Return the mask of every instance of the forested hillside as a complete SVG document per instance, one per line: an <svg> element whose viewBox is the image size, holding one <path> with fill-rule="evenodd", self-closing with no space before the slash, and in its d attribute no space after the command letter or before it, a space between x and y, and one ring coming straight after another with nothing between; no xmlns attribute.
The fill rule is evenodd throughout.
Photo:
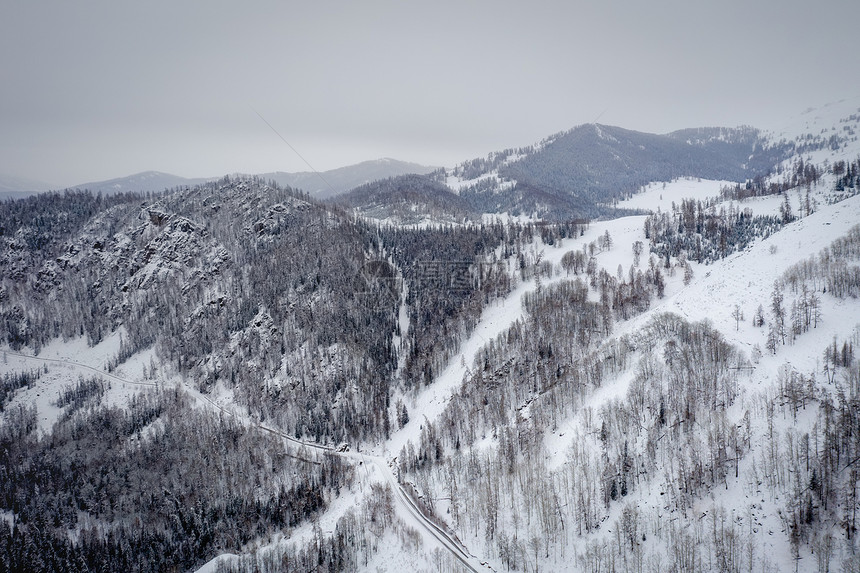
<svg viewBox="0 0 860 573"><path fill-rule="evenodd" d="M419 231L379 230L299 193L251 179L225 178L215 183L153 195L118 194L106 198L83 192L64 192L1 204L0 301L3 343L12 351L38 354L51 341L83 338L91 346L118 339L117 351L98 367L113 370L138 353L154 351L157 361L143 366L147 377L179 376L204 397L227 392L255 423L271 424L288 435L322 444L357 443L385 438L405 413L395 407L391 396L428 383L473 326L485 304L509 292L511 277L506 259L519 251L533 230L515 226L470 227ZM10 552L28 559L39 553L49 570L61 561L111 570L134 562L141 548L125 545L130 537L147 546L147 557L130 569L161 570L166 563L186 569L219 548L240 549L247 541L295 525L317 511L343 477L319 479L302 469L276 469L277 441L264 446L250 463L221 448L216 455L188 440L195 456L174 449L180 435L193 432L202 441L233 432L238 439L255 439L256 431L191 412L183 394L145 396L125 409L102 406L100 381L61 394L54 404L62 413L47 438L40 437L34 409L11 405L4 428L4 509L14 515L17 528L3 542ZM257 489L282 491L247 508L248 492L236 488L251 476L220 464L215 471L244 474L207 497L193 485L206 479L186 464L200 464L209 469L217 456L240 468L260 463L275 474L253 479ZM181 457L171 470L180 472L183 482L166 476L151 479L136 469L150 465L146 452L124 452L130 442ZM33 388L39 372L4 375L2 405L8 404L18 390ZM193 522L169 522L171 500L198 513ZM84 544L65 539L62 529L77 529L80 518L89 524ZM126 465L128 471L89 492L93 477ZM112 483L117 479L155 489L154 499ZM84 462L67 452L95 439ZM233 519L259 524L236 535ZM294 486L315 497L310 505L289 491ZM282 484L278 475L291 471L300 485ZM108 433L103 441L86 433L91 429ZM110 561L97 557L103 551L120 553Z"/></svg>
<svg viewBox="0 0 860 573"><path fill-rule="evenodd" d="M397 225L414 225L428 222L439 223L461 223L477 218L478 212L474 211L464 198L453 193L448 187L429 176L417 175L402 175L365 184L332 199L336 203L355 210L363 216Z"/></svg>
<svg viewBox="0 0 860 573"><path fill-rule="evenodd" d="M758 130L697 129L656 137L603 126L586 126L430 176L405 175L369 184L330 204L255 177L234 177L160 193L100 195L70 190L0 204L0 571L443 571L702 572L857 571L860 470L860 305L860 149L852 132L860 115L812 137L766 138ZM545 218L518 224L517 213Z"/></svg>
<svg viewBox="0 0 860 573"><path fill-rule="evenodd" d="M239 547L259 537L293 527L324 510L329 499L352 482L352 469L333 456L304 462L285 452L277 439L246 428L234 420L221 418L193 408L184 392L175 391L137 396L124 408L101 406L97 395L75 394L75 405L55 424L48 438L34 433L36 410L23 410L6 419L0 433L0 497L4 510L14 515L12 527L0 527L0 568L5 571L146 571L189 570L211 558L216 551Z"/></svg>
<svg viewBox="0 0 860 573"><path fill-rule="evenodd" d="M499 244L515 242L524 229L497 227L383 233L285 188L273 187L259 180L225 179L215 183L156 196L118 195L105 199L76 191L3 204L1 308L4 340L13 349L29 347L36 351L50 339L83 336L93 345L119 329L123 339L114 364L154 344L160 357L205 392L215 384L225 384L259 419L272 420L295 435L325 442L366 439L386 435L391 389L398 384L413 385L419 364L444 361L444 353L424 353L425 347L441 344L435 326L449 324L450 340L444 344L452 349L486 302L506 292L507 268L493 269ZM455 289L433 283L422 284L422 274L439 262L455 260L465 273ZM404 333L398 318L401 303L416 317ZM399 373L397 339L405 347L406 369ZM486 271L482 277L474 274L479 262ZM374 275L382 267L390 276ZM401 302L402 287L410 299Z"/></svg>
<svg viewBox="0 0 860 573"><path fill-rule="evenodd" d="M740 180L751 174L765 173L786 156L781 148L767 149L755 130L695 130L690 133L677 133L664 136L637 132L615 127L594 124L579 126L556 138L536 153L529 155L502 168L499 173L516 181L538 185L584 197L596 203L605 203L631 192L649 181L666 181L682 175L713 179ZM756 152L764 157L751 163L750 157L756 157Z"/></svg>
<svg viewBox="0 0 860 573"><path fill-rule="evenodd" d="M755 128L704 128L684 130L664 135L650 134L590 123L550 137L535 146L491 154L486 160L474 160L455 167L450 173L464 197L480 211L521 213L551 220L562 220L574 217L618 217L629 213L614 211L611 207L614 202L630 195L650 181L667 181L684 176L734 181L765 177L776 169L780 162L791 155L796 146L794 142L771 140Z"/></svg>

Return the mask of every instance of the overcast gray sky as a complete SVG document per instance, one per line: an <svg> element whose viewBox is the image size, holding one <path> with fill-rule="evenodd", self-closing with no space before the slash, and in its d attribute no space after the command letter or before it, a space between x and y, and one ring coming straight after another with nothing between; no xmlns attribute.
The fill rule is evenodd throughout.
<svg viewBox="0 0 860 573"><path fill-rule="evenodd" d="M860 3L855 0L738 0L468 1L282 1L152 0L132 3L113 0L0 0L0 173L37 179L61 186L155 170L191 177L251 172L308 170L305 164L256 115L263 116L319 171L383 156L445 166L511 146L527 145L553 133L593 121L656 133L703 125L777 125L811 106L860 95Z"/></svg>

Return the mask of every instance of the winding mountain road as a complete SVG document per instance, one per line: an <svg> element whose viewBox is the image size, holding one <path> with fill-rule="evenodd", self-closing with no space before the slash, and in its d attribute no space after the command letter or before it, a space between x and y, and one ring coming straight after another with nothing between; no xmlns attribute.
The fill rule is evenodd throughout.
<svg viewBox="0 0 860 573"><path fill-rule="evenodd" d="M276 428L244 418L243 421L260 430L276 436L295 447L302 448L309 452L334 455L344 458L354 465L371 464L395 494L394 499L399 509L399 515L410 525L425 532L448 550L455 559L468 570L477 573L493 570L488 565L469 553L465 547L448 532L424 515L416 503L397 480L387 462L382 457L349 450L341 451L331 446L299 440ZM4 351L6 355L15 357L31 362L55 364L100 375L108 379L125 384L154 388L159 386L155 383L129 380L77 361L28 355L10 351ZM242 418L235 412L218 404L210 398L183 383L184 389L189 396L208 407L236 418ZM318 460L305 457L300 454L286 454L292 457L311 464L321 464Z"/></svg>
<svg viewBox="0 0 860 573"><path fill-rule="evenodd" d="M158 386L152 382L131 381L118 376L76 361L47 358L23 354L11 351L3 350L5 355L21 358L26 360L44 363L54 363L97 374L112 380L132 385L150 387L154 388Z"/></svg>

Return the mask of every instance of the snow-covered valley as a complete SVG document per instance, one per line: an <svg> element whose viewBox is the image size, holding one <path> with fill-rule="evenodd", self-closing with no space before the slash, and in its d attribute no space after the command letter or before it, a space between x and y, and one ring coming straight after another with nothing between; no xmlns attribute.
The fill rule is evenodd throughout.
<svg viewBox="0 0 860 573"><path fill-rule="evenodd" d="M771 181L805 173L797 162L816 165L816 178L779 193L736 199L727 196L734 182L687 178L647 184L616 207L653 212L574 226L508 220L483 237L473 225L461 228L448 250L417 268L407 265L424 233L449 242L453 232L424 228L378 233L290 196L269 207L259 182L229 181L163 205L108 212L115 235L102 237L94 224L39 269L33 288L52 304L70 290L97 293L99 310L112 320L70 328L75 318L26 317L7 302L25 291L9 277L1 297L10 331L26 342L2 345L2 437L8 449L23 442L51 457L52 443L71 453L108 435L107 455L130 467L154 446L185 452L173 428L185 428L204 460L186 469L212 478L206 493L184 492L179 476L158 482L165 501L147 501L132 471L116 485L92 457L76 453L67 471L134 495L115 506L80 485L70 499L50 490L69 509L49 524L75 543L97 545L108 532L145 532L145 517L169 508L168 537L194 531L183 561L196 571L287 570L314 562L331 570L415 571L857 571L855 546L859 447L855 437L860 395L858 273L860 196L840 182L854 170L860 147L850 138L786 162ZM241 273L287 233L307 242L307 261L273 260L255 275ZM1 514L10 525L28 530L44 507L9 493ZM254 304L244 290L292 264L301 269ZM385 263L368 284L340 280L354 253L366 274L367 260ZM480 276L464 294L429 272L462 268ZM137 321L165 325L184 346L173 354ZM3 466L8 475L56 488L32 460L25 467ZM86 274L98 260L114 267L132 264L135 274ZM368 237L342 248L346 263L330 253L337 235ZM177 318L165 310L160 288L185 305ZM41 338L26 329L37 321L65 334ZM256 243L251 253L221 248L236 237ZM349 325L359 333L341 338L322 327ZM368 309L360 296L384 296ZM731 228L750 231L734 244ZM229 216L244 223L226 231ZM236 528L217 530L218 517ZM338 271L325 275L323 257Z"/></svg>

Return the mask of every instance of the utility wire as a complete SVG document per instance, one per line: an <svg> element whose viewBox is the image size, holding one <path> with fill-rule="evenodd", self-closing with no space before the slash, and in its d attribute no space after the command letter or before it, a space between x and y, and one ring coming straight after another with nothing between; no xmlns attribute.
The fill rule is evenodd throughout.
<svg viewBox="0 0 860 573"><path fill-rule="evenodd" d="M297 149L286 140L257 110L252 107L251 108L254 112L277 136L301 159L323 182L334 195L338 194L328 182L322 174L318 171L299 153Z"/></svg>

